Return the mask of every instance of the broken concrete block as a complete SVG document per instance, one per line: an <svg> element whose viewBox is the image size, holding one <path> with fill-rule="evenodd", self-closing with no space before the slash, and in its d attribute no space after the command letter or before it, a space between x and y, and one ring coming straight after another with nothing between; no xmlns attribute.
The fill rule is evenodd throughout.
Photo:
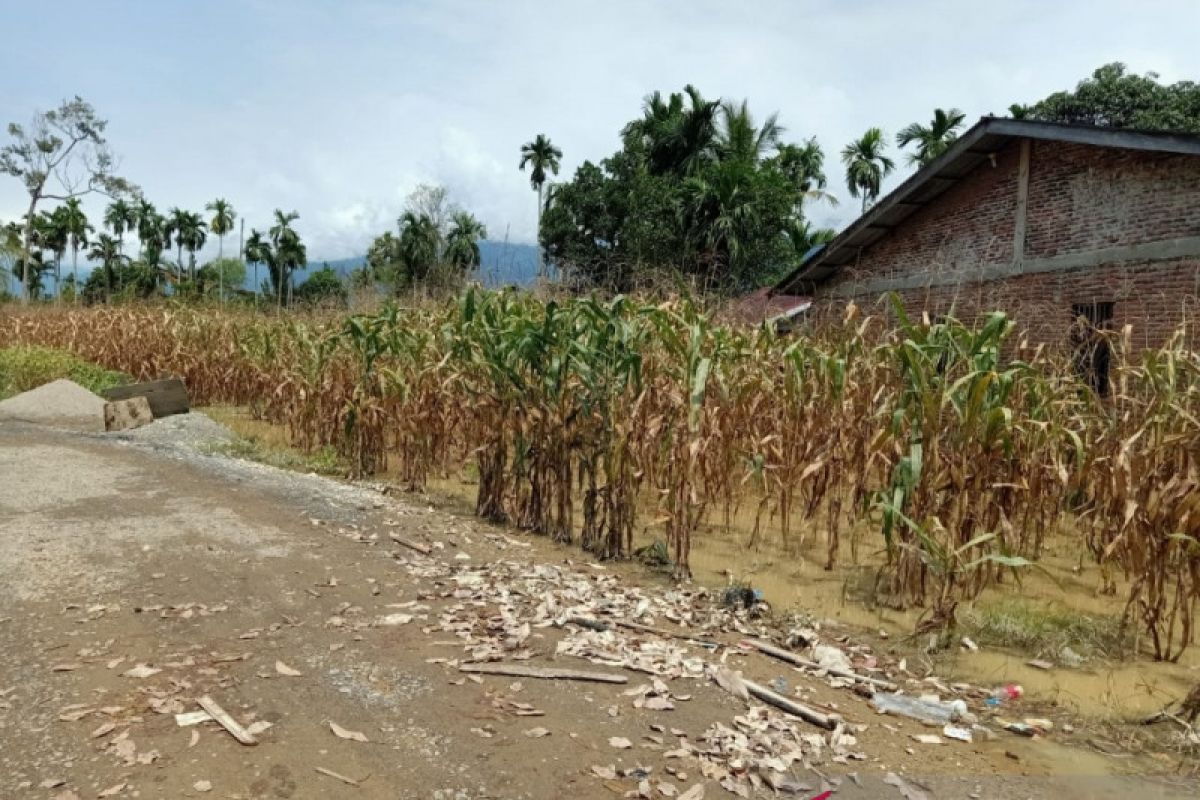
<svg viewBox="0 0 1200 800"><path fill-rule="evenodd" d="M153 421L154 416L147 398L142 396L107 402L104 407L104 416L105 430L110 432L134 429Z"/></svg>

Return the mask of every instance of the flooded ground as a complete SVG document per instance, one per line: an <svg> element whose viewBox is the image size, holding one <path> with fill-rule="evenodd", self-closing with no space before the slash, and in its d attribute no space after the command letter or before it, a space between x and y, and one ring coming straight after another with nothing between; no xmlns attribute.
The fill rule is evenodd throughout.
<svg viewBox="0 0 1200 800"><path fill-rule="evenodd" d="M1126 587L1119 579L1116 596L1099 594L1100 572L1083 547L1078 530L1049 535L1039 568L1025 571L1020 579L987 590L975 603L959 607L962 631L980 645L977 653L959 647L928 658L929 668L945 678L986 686L1019 683L1032 698L1086 718L1117 721L1139 720L1187 694L1200 680L1200 650L1192 646L1177 664L1155 662L1144 653L1133 655L1137 642L1122 632L1120 622ZM740 581L758 589L777 612L802 611L819 621L828 620L887 637L900 650L920 651L920 642L906 641L920 618L921 609L898 610L869 604L869 589L882 552L878 531L865 526L855 531L857 564L848 541L843 542L839 566L826 572L823 527L793 522L790 547L782 546L777 525L764 518L757 546L749 547L754 515L744 510L725 523L705 525L692 542L691 563L695 581L713 587ZM430 480L427 497L433 505L471 515L477 486L468 475ZM253 438L268 449L287 450L286 432L236 410L218 409L209 412L243 436ZM647 523L638 529L639 545L648 544L662 534ZM1055 664L1049 671L1028 665L1035 658ZM654 519L649 507L644 519Z"/></svg>

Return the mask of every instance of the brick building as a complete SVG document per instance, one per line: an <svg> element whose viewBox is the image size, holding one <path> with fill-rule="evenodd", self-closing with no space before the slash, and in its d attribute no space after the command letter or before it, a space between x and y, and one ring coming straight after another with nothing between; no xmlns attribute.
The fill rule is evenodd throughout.
<svg viewBox="0 0 1200 800"><path fill-rule="evenodd" d="M814 315L836 311L850 300L869 308L888 292L898 292L910 311L953 314L962 320L992 309L1007 310L1032 337L1053 346L1069 345L1080 316L1101 328L1119 330L1130 323L1137 346L1159 346L1181 321L1193 318L1200 296L1200 137L984 117L941 156L918 171L779 283L773 294L812 296Z"/></svg>

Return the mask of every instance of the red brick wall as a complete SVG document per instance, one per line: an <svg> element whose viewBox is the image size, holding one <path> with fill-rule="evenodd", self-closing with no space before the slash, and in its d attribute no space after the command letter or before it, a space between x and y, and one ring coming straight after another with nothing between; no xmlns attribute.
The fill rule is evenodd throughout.
<svg viewBox="0 0 1200 800"><path fill-rule="evenodd" d="M1200 259L1178 259L1168 262L1108 265L1096 268L1026 274L985 282L972 278L973 270L1012 263L1019 145L1015 142L998 155L994 167L985 162L973 174L918 211L892 233L874 245L817 291L817 315L844 307L848 296L869 309L879 300L878 292L864 293L866 281L902 277L959 275L957 284L900 292L909 310L937 314L951 311L964 320L993 309L1007 310L1038 341L1062 346L1067 340L1072 305L1093 302L1114 302L1114 328L1132 324L1136 344L1158 346L1183 319L1193 317L1200 298ZM1025 252L1025 261L1200 235L1200 158L1037 141L1032 144Z"/></svg>

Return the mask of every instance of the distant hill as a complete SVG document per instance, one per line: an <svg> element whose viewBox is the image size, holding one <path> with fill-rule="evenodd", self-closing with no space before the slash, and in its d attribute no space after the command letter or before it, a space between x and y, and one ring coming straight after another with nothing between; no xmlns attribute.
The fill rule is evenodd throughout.
<svg viewBox="0 0 1200 800"><path fill-rule="evenodd" d="M483 240L479 242L481 259L478 275L485 286L494 287L513 285L528 286L533 284L537 269L537 248L532 245ZM294 281L298 286L312 271L320 269L327 263L335 272L344 277L365 264L365 255L320 262L311 262L306 269L296 271ZM247 285L253 282L252 277L248 276Z"/></svg>

